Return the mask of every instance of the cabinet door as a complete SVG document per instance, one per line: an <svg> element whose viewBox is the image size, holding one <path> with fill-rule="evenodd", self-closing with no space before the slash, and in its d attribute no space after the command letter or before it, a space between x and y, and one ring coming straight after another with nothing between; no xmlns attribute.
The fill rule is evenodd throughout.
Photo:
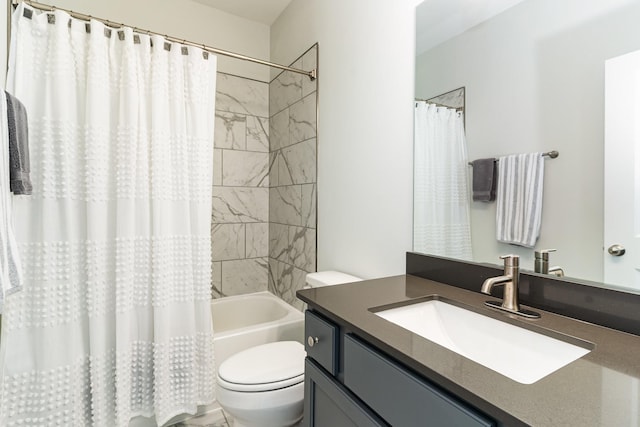
<svg viewBox="0 0 640 427"><path fill-rule="evenodd" d="M494 421L465 403L439 389L427 381L413 374L392 360L348 334L344 340L344 384L363 401L394 426L445 426L468 427L495 427Z"/></svg>
<svg viewBox="0 0 640 427"><path fill-rule="evenodd" d="M307 310L305 314L305 349L309 357L310 357L332 375L337 375L338 367L337 356L339 352L338 345L338 337L339 331L337 326L314 312Z"/></svg>
<svg viewBox="0 0 640 427"><path fill-rule="evenodd" d="M305 388L304 415L302 426L307 427L388 427L388 425L367 408L361 405L351 393L331 377L324 372L320 366L308 357L305 362Z"/></svg>

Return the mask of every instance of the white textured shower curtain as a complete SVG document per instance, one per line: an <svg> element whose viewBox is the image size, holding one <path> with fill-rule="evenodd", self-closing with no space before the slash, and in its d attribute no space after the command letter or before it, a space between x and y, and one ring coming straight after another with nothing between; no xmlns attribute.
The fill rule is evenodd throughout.
<svg viewBox="0 0 640 427"><path fill-rule="evenodd" d="M462 113L455 110L420 101L415 103L414 166L414 251L424 253L470 260L472 256L469 203L467 151Z"/></svg>
<svg viewBox="0 0 640 427"><path fill-rule="evenodd" d="M24 102L29 115L33 195L15 200L16 233L24 268L24 291L8 298L2 324L0 426L127 426L132 416L154 416L160 425L178 413L196 411L196 406L214 400L214 368L210 306L210 239L213 133L216 57L204 55L200 49L166 43L163 37L135 34L131 28L109 29L95 20L88 24L71 18L65 12L41 13L21 3L13 17L8 90Z"/></svg>

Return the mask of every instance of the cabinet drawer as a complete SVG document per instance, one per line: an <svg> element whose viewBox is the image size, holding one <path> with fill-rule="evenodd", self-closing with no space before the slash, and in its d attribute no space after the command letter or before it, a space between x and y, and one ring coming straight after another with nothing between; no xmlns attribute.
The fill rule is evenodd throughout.
<svg viewBox="0 0 640 427"><path fill-rule="evenodd" d="M332 377L328 376L312 359L308 358L305 361L305 391L304 414L302 427L390 427L386 423L364 406L343 386Z"/></svg>
<svg viewBox="0 0 640 427"><path fill-rule="evenodd" d="M346 335L344 341L344 384L389 423L395 426L411 426L415 425L428 426L449 426L466 427L495 426L494 422L474 409L453 398L424 380L412 374L400 365L367 346L351 335Z"/></svg>
<svg viewBox="0 0 640 427"><path fill-rule="evenodd" d="M312 358L317 362L332 375L336 375L338 368L337 363L338 341L338 327L334 324L315 313L308 310L305 313L305 349L308 356Z"/></svg>

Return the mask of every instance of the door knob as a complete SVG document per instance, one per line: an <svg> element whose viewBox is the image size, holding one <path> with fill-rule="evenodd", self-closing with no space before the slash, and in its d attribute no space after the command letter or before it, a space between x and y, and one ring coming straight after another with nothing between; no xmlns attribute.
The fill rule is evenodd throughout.
<svg viewBox="0 0 640 427"><path fill-rule="evenodd" d="M611 245L608 249L608 253L613 256L622 256L624 255L626 251L624 247L623 246L618 244L613 244L615 245Z"/></svg>
<svg viewBox="0 0 640 427"><path fill-rule="evenodd" d="M318 337L314 337L310 336L307 339L307 343L309 347L312 347L319 342L319 341Z"/></svg>

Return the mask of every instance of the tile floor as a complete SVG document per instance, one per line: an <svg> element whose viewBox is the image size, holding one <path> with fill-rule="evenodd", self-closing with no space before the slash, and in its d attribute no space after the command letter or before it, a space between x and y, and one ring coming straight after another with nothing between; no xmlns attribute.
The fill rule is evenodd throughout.
<svg viewBox="0 0 640 427"><path fill-rule="evenodd" d="M171 427L233 427L233 418L223 411L213 411L213 412L189 419L174 425ZM302 425L302 421L301 421L293 427L299 427Z"/></svg>
<svg viewBox="0 0 640 427"><path fill-rule="evenodd" d="M224 411L215 411L213 412L189 419L175 425L174 427L231 427L233 424L231 417L224 413Z"/></svg>

